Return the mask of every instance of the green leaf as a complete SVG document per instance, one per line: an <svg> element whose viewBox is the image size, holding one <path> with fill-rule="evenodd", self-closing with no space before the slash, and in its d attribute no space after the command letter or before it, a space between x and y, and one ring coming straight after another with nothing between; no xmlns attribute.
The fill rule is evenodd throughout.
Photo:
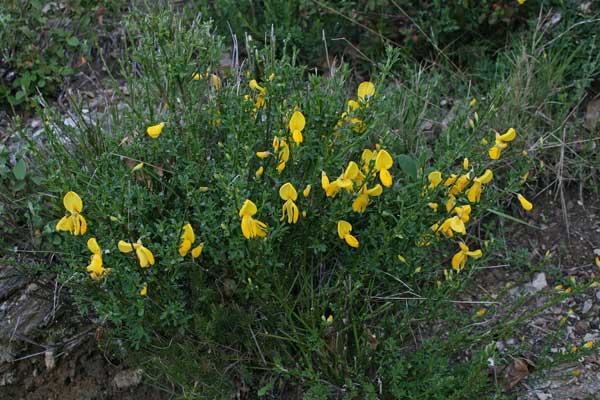
<svg viewBox="0 0 600 400"><path fill-rule="evenodd" d="M257 393L258 397L262 397L266 395L273 388L274 384L274 382L272 381L267 384L259 389Z"/></svg>
<svg viewBox="0 0 600 400"><path fill-rule="evenodd" d="M411 156L402 154L397 157L397 161L400 167L407 176L416 181L417 175L417 168L415 160Z"/></svg>
<svg viewBox="0 0 600 400"><path fill-rule="evenodd" d="M25 179L26 173L26 162L22 159L17 162L13 168L13 173L16 179L21 181Z"/></svg>
<svg viewBox="0 0 600 400"><path fill-rule="evenodd" d="M70 46L74 47L79 45L79 39L76 37L71 37L67 40L67 44Z"/></svg>

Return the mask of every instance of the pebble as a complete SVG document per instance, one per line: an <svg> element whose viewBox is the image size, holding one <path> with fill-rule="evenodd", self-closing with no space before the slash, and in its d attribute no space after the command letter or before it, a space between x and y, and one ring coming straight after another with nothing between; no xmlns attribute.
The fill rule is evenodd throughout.
<svg viewBox="0 0 600 400"><path fill-rule="evenodd" d="M140 384L142 379L142 370L138 369L129 369L121 371L114 376L113 381L114 386L120 389L125 389L136 386Z"/></svg>
<svg viewBox="0 0 600 400"><path fill-rule="evenodd" d="M585 301L582 309L582 313L586 314L587 313L590 311L593 305L593 303L591 299L589 299Z"/></svg>

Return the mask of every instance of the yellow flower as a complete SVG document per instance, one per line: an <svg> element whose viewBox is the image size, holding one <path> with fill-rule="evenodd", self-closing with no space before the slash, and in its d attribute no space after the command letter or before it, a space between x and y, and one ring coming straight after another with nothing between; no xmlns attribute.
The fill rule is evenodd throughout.
<svg viewBox="0 0 600 400"><path fill-rule="evenodd" d="M375 162L375 170L379 172L379 177L382 184L386 187L392 187L392 176L388 170L393 166L393 160L390 154L385 150L379 150Z"/></svg>
<svg viewBox="0 0 600 400"><path fill-rule="evenodd" d="M133 167L132 172L134 172L140 170L144 167L144 162L141 162L134 166L134 169Z"/></svg>
<svg viewBox="0 0 600 400"><path fill-rule="evenodd" d="M303 195L306 199L310 194L311 190L311 186L312 185L308 184L303 191Z"/></svg>
<svg viewBox="0 0 600 400"><path fill-rule="evenodd" d="M467 193L467 197L470 203L479 203L480 199L483 188L483 184L489 183L493 178L493 173L491 170L487 169L484 174L479 177L475 178L473 184Z"/></svg>
<svg viewBox="0 0 600 400"><path fill-rule="evenodd" d="M457 178L457 176L456 174L452 174L444 181L443 185L444 187L448 187L452 185L456 182Z"/></svg>
<svg viewBox="0 0 600 400"><path fill-rule="evenodd" d="M450 238L454 236L454 232L461 234L466 234L466 229L463 220L457 216L453 216L455 217L448 218L443 222L439 229L446 237ZM431 229L435 231L439 230L437 229Z"/></svg>
<svg viewBox="0 0 600 400"><path fill-rule="evenodd" d="M483 146L484 144L484 146L488 145L489 142L488 141L486 138L482 138L481 142Z"/></svg>
<svg viewBox="0 0 600 400"><path fill-rule="evenodd" d="M486 310L485 308L481 308L477 311L477 315L480 317L484 316L486 314Z"/></svg>
<svg viewBox="0 0 600 400"><path fill-rule="evenodd" d="M464 158L463 163L463 168L464 170L468 170L469 166L469 160L468 158Z"/></svg>
<svg viewBox="0 0 600 400"><path fill-rule="evenodd" d="M56 226L56 231L67 231L74 235L82 235L86 233L87 229L87 224L85 218L80 213L84 207L81 199L78 194L70 190L63 198L63 204L65 208L70 214L61 218Z"/></svg>
<svg viewBox="0 0 600 400"><path fill-rule="evenodd" d="M451 195L449 195L449 197L446 203L445 208L446 206L446 211L449 212L453 209L456 204L456 200L455 196Z"/></svg>
<svg viewBox="0 0 600 400"><path fill-rule="evenodd" d="M347 106L347 114L349 114L353 111L359 108L360 108L360 104L354 100L352 100L352 99L348 101Z"/></svg>
<svg viewBox="0 0 600 400"><path fill-rule="evenodd" d="M429 202L431 203L428 203L428 206L435 212L437 212L438 207L439 207L438 203L433 202Z"/></svg>
<svg viewBox="0 0 600 400"><path fill-rule="evenodd" d="M150 126L147 129L147 134L151 137L153 138L157 138L161 134L165 125L164 121L156 125Z"/></svg>
<svg viewBox="0 0 600 400"><path fill-rule="evenodd" d="M260 166L255 173L255 175L258 179L259 178L263 175L264 171L264 167L262 166Z"/></svg>
<svg viewBox="0 0 600 400"><path fill-rule="evenodd" d="M244 203L239 211L239 215L242 219L241 223L241 227L243 235L248 239L256 237L266 237L267 231L267 225L259 220L252 218L258 211L256 206L251 200L247 199Z"/></svg>
<svg viewBox="0 0 600 400"><path fill-rule="evenodd" d="M591 340L588 341L582 346L587 349L591 349L593 346L593 341Z"/></svg>
<svg viewBox="0 0 600 400"><path fill-rule="evenodd" d="M463 205L465 206L455 207L453 211L454 212L455 212L460 219L465 223L467 223L470 219L470 215L472 210L470 205Z"/></svg>
<svg viewBox="0 0 600 400"><path fill-rule="evenodd" d="M352 205L353 211L360 213L364 213L369 202L369 196L380 196L383 191L382 185L378 184L371 189L368 189L366 185L363 185L359 192L358 197L354 201Z"/></svg>
<svg viewBox="0 0 600 400"><path fill-rule="evenodd" d="M289 128L292 133L292 137L295 143L299 144L303 142L303 138L302 131L305 126L305 118L303 114L299 111L295 111L292 116L289 122Z"/></svg>
<svg viewBox="0 0 600 400"><path fill-rule="evenodd" d="M261 159L265 159L266 158L271 154L269 151L258 151L257 153L256 151L256 156Z"/></svg>
<svg viewBox="0 0 600 400"><path fill-rule="evenodd" d="M266 94L266 89L260 86L255 79L254 79L249 82L249 87L252 89L256 90L261 94Z"/></svg>
<svg viewBox="0 0 600 400"><path fill-rule="evenodd" d="M462 175L457 179L455 183L452 187L449 192L449 194L454 195L456 195L462 192L466 187L470 181L470 173L469 173Z"/></svg>
<svg viewBox="0 0 600 400"><path fill-rule="evenodd" d="M185 225L184 224L183 228L183 233L181 236L182 242L179 247L179 253L181 257L185 257L185 255L190 251L191 247L195 240L195 235L192 227L189 223Z"/></svg>
<svg viewBox="0 0 600 400"><path fill-rule="evenodd" d="M517 194L518 199L522 207L525 211L531 211L533 208L533 204L526 199L525 197L520 194Z"/></svg>
<svg viewBox="0 0 600 400"><path fill-rule="evenodd" d="M510 142L514 140L516 137L516 130L513 128L509 128L504 135L496 135L496 141L506 142Z"/></svg>
<svg viewBox="0 0 600 400"><path fill-rule="evenodd" d="M457 271L461 271L465 267L468 257L471 257L477 259L482 257L482 252L480 249L475 251L470 251L469 247L465 243L459 242L460 251L454 255L451 262L453 269Z"/></svg>
<svg viewBox="0 0 600 400"><path fill-rule="evenodd" d="M285 139L281 138L282 139L277 139L277 145L278 159L279 163L276 169L280 174L285 168L286 164L289 159L290 155L290 150L288 145Z"/></svg>
<svg viewBox="0 0 600 400"><path fill-rule="evenodd" d="M352 231L352 225L348 222L343 220L339 220L337 226L338 236L347 243L350 247L357 248L359 247L359 243L356 237L355 237L349 233Z"/></svg>
<svg viewBox="0 0 600 400"><path fill-rule="evenodd" d="M285 201L285 202L282 208L282 215L281 220L283 221L287 214L288 223L297 223L299 216L299 210L297 206L294 202L298 198L297 192L293 185L289 181L280 187L279 192L280 198Z"/></svg>
<svg viewBox="0 0 600 400"><path fill-rule="evenodd" d="M198 73L194 73L192 77L192 79L198 81L202 79L203 78L202 74Z"/></svg>
<svg viewBox="0 0 600 400"><path fill-rule="evenodd" d="M143 288L139 292L142 297L146 297L147 295L147 284L144 284Z"/></svg>
<svg viewBox="0 0 600 400"><path fill-rule="evenodd" d="M118 242L118 246L119 250L123 253L129 253L135 250L140 266L140 267L145 268L155 264L155 260L153 255L151 251L147 248L143 246L141 241L139 238L136 243L131 243L121 240Z"/></svg>
<svg viewBox="0 0 600 400"><path fill-rule="evenodd" d="M370 170L370 162L376 158L377 152L378 151L373 151L369 149L364 149L361 156L362 168L365 172L369 172Z"/></svg>
<svg viewBox="0 0 600 400"><path fill-rule="evenodd" d="M219 90L221 86L221 82L219 77L215 74L211 74L211 82L215 90Z"/></svg>
<svg viewBox="0 0 600 400"><path fill-rule="evenodd" d="M341 188L341 187L337 185L337 181L331 182L330 181L325 171L322 171L321 178L321 185L326 194L327 197L334 197Z"/></svg>
<svg viewBox="0 0 600 400"><path fill-rule="evenodd" d="M92 253L90 264L86 267L86 271L89 273L91 278L96 280L101 278L110 272L110 268L105 268L103 264L102 256L102 252L95 238L90 238L87 242L87 247Z"/></svg>
<svg viewBox="0 0 600 400"><path fill-rule="evenodd" d="M477 100L474 96L469 103L470 106L472 107L476 105L477 104Z"/></svg>
<svg viewBox="0 0 600 400"><path fill-rule="evenodd" d="M359 173L359 167L354 161L350 161L347 167L342 175L335 181L338 186L347 190L347 191L351 191L353 188L353 181L358 177Z"/></svg>
<svg viewBox="0 0 600 400"><path fill-rule="evenodd" d="M430 182L429 187L430 189L434 189L436 187L441 183L442 179L442 174L441 172L436 170L428 174L428 181Z"/></svg>
<svg viewBox="0 0 600 400"><path fill-rule="evenodd" d="M357 91L357 95L361 102L367 103L375 93L375 87L373 83L368 81L365 81L360 84Z"/></svg>

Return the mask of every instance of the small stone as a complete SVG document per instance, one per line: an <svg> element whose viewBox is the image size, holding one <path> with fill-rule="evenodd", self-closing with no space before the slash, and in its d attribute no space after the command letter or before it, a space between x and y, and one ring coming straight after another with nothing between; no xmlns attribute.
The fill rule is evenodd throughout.
<svg viewBox="0 0 600 400"><path fill-rule="evenodd" d="M545 273L542 272L535 275L533 280L529 286L533 289L533 293L535 293L544 289L548 286L546 278Z"/></svg>
<svg viewBox="0 0 600 400"><path fill-rule="evenodd" d="M55 362L54 351L52 350L46 350L44 354L44 360L46 368L49 371L54 369L56 364Z"/></svg>
<svg viewBox="0 0 600 400"><path fill-rule="evenodd" d="M575 325L575 330L577 334L582 335L589 331L590 329L590 323L587 321L578 321Z"/></svg>
<svg viewBox="0 0 600 400"><path fill-rule="evenodd" d="M591 299L589 299L585 301L582 309L582 313L585 314L589 312L592 309L593 303Z"/></svg>
<svg viewBox="0 0 600 400"><path fill-rule="evenodd" d="M535 394L538 400L548 400L552 399L552 395L551 394L547 394L542 392L536 391Z"/></svg>
<svg viewBox="0 0 600 400"><path fill-rule="evenodd" d="M119 389L125 389L136 386L140 384L142 379L142 369L129 369L121 371L114 376L113 381L114 386Z"/></svg>
<svg viewBox="0 0 600 400"><path fill-rule="evenodd" d="M15 381L15 375L13 371L8 371L10 372L7 372L1 376L0 377L0 387L10 385L14 383Z"/></svg>

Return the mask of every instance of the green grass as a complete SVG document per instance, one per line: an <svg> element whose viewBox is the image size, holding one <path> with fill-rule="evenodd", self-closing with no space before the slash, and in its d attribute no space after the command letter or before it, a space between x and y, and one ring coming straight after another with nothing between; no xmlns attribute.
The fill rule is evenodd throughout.
<svg viewBox="0 0 600 400"><path fill-rule="evenodd" d="M598 43L591 26L566 17L553 32L544 32L542 19L491 58L477 57L457 71L452 63L411 64L403 52L389 46L377 65L369 65L376 95L350 115L363 121L367 130L358 135L350 121L335 129L350 98L357 100L353 71L345 65L330 74L316 73L299 62L295 48L267 38L265 44L247 43L242 66L222 67L227 41L202 19L182 19L171 11L134 14L122 22L126 33L120 69L112 72L116 96L102 124L89 124L80 114L74 126L64 125L62 116L50 106L40 110L46 134L43 144L30 143L17 153L18 167L5 149L0 154L0 181L4 202L2 210L2 248L25 247L55 254L48 271L69 284L81 312L97 317L106 328L103 348L140 366L160 385L174 385L184 398L223 398L240 393L251 398L420 398L424 399L509 398L502 382L496 383L488 376L488 359L505 366L526 347L500 354L494 343L517 335L527 319L566 297L561 292L548 295L543 307L530 309L531 296L509 300L507 288L492 299L479 291L477 284L484 271L473 268L505 258L522 272L522 284L549 261L534 261L520 249L509 248L501 220L524 221L514 193L521 191L528 197L559 176L596 188L593 177L599 164L592 148L574 149L572 142L596 143L594 135L581 139L575 116L598 73ZM463 240L473 249L483 249L483 259L471 259L459 274L450 264L459 241L432 234L431 225L446 218L444 187L424 191L430 171L462 175L465 156L477 177L490 167L495 176L474 208ZM362 149L378 146L392 154L394 185L371 199L364 215L351 211L356 194L342 191L333 199L321 189L321 170L334 181L352 160L360 164ZM307 117L303 144L290 146L291 158L280 175L276 157L257 158L255 151L272 151L273 136L291 138L287 123L296 107ZM71 189L81 196L89 231L83 238L54 230L64 213L62 196ZM253 199L259 211L254 217L270 226L267 239L245 239L240 228L239 210L245 199ZM280 221L282 202L277 190L290 181L299 193L296 205L308 214L295 225ZM198 260L178 255L182 225L190 222L205 248ZM85 270L91 255L85 241L93 236L99 241L105 266L112 269L102 280L92 280ZM118 252L117 241L135 242L138 238L155 254L157 265L142 270L135 256ZM519 134L498 160L490 160L487 149L494 144L494 131L504 132L514 126ZM336 225L341 218L350 222L361 247L353 249L337 236ZM248 86L252 78L266 89L266 106L255 109L259 92ZM146 135L146 127L165 121L163 133L155 140ZM370 189L379 181L371 167L365 178ZM313 187L306 199L301 193L307 183ZM468 204L464 192L458 195L458 205ZM426 204L440 202L438 214ZM72 105L76 112L86 105L83 101ZM265 172L259 179L254 174L261 165ZM210 75L221 77L218 89ZM197 72L209 78L191 79ZM521 176L530 173L525 188ZM145 284L148 296L139 295Z"/></svg>

